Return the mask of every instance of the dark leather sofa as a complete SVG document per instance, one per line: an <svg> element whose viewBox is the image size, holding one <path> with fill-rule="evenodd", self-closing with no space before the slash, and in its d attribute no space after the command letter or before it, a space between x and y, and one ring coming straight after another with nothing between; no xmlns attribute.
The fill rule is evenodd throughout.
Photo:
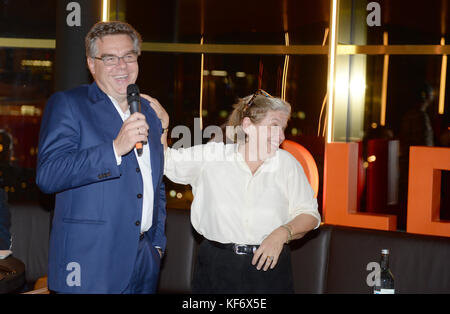
<svg viewBox="0 0 450 314"><path fill-rule="evenodd" d="M372 269L367 270L368 262L379 262L381 249L386 248L390 249L390 267L395 277L396 293L450 293L450 238L418 235L400 232L391 232L335 226L323 224L319 229L310 232L303 239L292 242L291 246L295 288L295 293L310 293L314 294L331 293L371 293L372 288L368 286L366 280ZM198 245L201 239L191 227L189 216L189 210L175 209L167 209L167 235L168 239L166 256L163 262L158 293L191 293L190 284Z"/></svg>
<svg viewBox="0 0 450 314"><path fill-rule="evenodd" d="M371 289L365 281L370 272L366 268L368 263L379 261L381 248L387 248L391 250L390 267L395 277L396 293L450 293L450 238L418 235L400 232L390 232L325 225L307 234L304 238L291 243L295 289L295 293L310 293L314 294L331 293L371 293ZM191 281L197 249L202 238L192 229L190 222L190 211L183 209L167 209L167 218L166 231L168 240L166 255L163 259L158 293L191 293ZM38 278L46 274L47 267L49 217L48 213L35 204L10 205L12 217L13 251L15 256L24 262L27 281L31 285Z"/></svg>

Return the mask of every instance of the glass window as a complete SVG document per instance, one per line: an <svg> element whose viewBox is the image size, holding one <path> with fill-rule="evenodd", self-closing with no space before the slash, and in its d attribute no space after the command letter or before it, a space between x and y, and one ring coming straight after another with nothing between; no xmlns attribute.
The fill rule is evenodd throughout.
<svg viewBox="0 0 450 314"><path fill-rule="evenodd" d="M204 43L213 44L262 44L285 45L285 31L290 33L290 44L322 44L325 30L328 26L329 16L329 0L312 1L308 0L275 0L231 0L227 1L215 0L187 0L183 1L167 0L136 0L131 2L119 1L119 11L126 11L126 20L135 26L142 35L145 41L156 42L170 42L199 43L203 33Z"/></svg>
<svg viewBox="0 0 450 314"><path fill-rule="evenodd" d="M283 67L284 57L280 56L236 55L209 54L205 55L204 80L204 106L207 111L206 121L205 125L220 125L225 122L233 110L232 105L236 103L237 99L254 93L258 88L262 88L274 96L280 96L281 92L281 74Z"/></svg>
<svg viewBox="0 0 450 314"><path fill-rule="evenodd" d="M35 184L35 172L39 132L41 119L45 104L53 89L53 70L54 50L40 49L16 49L0 48L0 107L0 154L1 158L0 183L7 193L10 201L29 199L37 199L39 193Z"/></svg>
<svg viewBox="0 0 450 314"><path fill-rule="evenodd" d="M286 56L251 55L205 54L204 58L203 77L203 110L202 114L204 126L211 125L220 125L225 122L232 110L232 106L239 97L244 97L251 94L259 88L263 88L274 96L281 97L283 85L283 72ZM192 127L194 118L200 117L200 88L201 54L177 54L144 52L140 59L140 72L138 83L143 91L148 93L159 99L171 115L171 127L180 124ZM317 136L319 124L319 120L326 91L327 56L320 55L316 56L289 56L286 86L286 100L292 104L292 117L287 132L294 136L303 134L309 136Z"/></svg>
<svg viewBox="0 0 450 314"><path fill-rule="evenodd" d="M289 56L287 79L283 84L283 73L286 57L281 55L275 56L268 55L204 54L203 77L202 117L203 129L210 125L221 126L226 122L238 97L244 97L255 92L258 88L262 88L276 97L280 97L284 83L286 87L286 99L292 105L292 116L286 131L286 137L301 143L311 151L316 159L322 175L323 153L323 137L318 131L326 89L327 56L321 55ZM156 97L167 110L171 118L171 128L180 125L187 126L191 133L190 145L195 144L195 121L200 115L200 92L201 54L177 54L144 52L140 59L140 73L138 83L142 91ZM166 181L169 207L173 201L175 206L184 206L189 207L190 203L185 200L191 189ZM204 143L210 139L205 137L199 140ZM179 138L172 138L172 145Z"/></svg>
<svg viewBox="0 0 450 314"><path fill-rule="evenodd" d="M416 56L396 55L389 58L389 73L387 105L386 120L386 125L393 130L395 135L398 135L401 127L399 122L407 111L418 102L421 96L420 91L424 82L428 83L433 88L434 96L430 104L426 109L431 119L435 121L438 117L438 103L442 56Z"/></svg>
<svg viewBox="0 0 450 314"><path fill-rule="evenodd" d="M375 45L383 45L383 32L386 31L389 35L389 44L394 45L428 45L426 44L438 45L442 36L446 36L446 42L450 42L450 39L448 31L450 27L450 22L448 18L450 11L450 3L446 0L426 1L428 2L403 0L378 0L381 12L381 26L368 27L368 44Z"/></svg>
<svg viewBox="0 0 450 314"><path fill-rule="evenodd" d="M34 1L32 0L2 0L0 3L0 37L34 38L56 38L56 10L57 0Z"/></svg>
<svg viewBox="0 0 450 314"><path fill-rule="evenodd" d="M426 82L432 86L434 90L434 98L427 110L428 114L434 120L437 128L441 116L438 111L441 68L442 56L406 55L389 55L388 80L386 102L386 127L392 131L394 137L399 137L401 123L399 123L406 112L417 102L419 97L417 90L420 89L422 83ZM373 127L380 125L382 86L384 55L367 55L367 72L366 81L364 130L366 134ZM446 84L446 95L449 91L448 84ZM446 103L448 103L448 97L446 97Z"/></svg>
<svg viewBox="0 0 450 314"><path fill-rule="evenodd" d="M178 125L186 125L193 128L193 119L199 116L200 74L200 55L196 54L181 54L161 53L143 52L139 60L139 75L137 83L140 87L143 93L149 94L158 99L170 114L170 121L171 127Z"/></svg>
<svg viewBox="0 0 450 314"><path fill-rule="evenodd" d="M398 228L402 230L406 229L406 201L407 197L409 148L411 145L428 146L448 146L448 111L445 116L439 113L439 98L442 56L434 55L389 55L386 96L386 108L382 108L382 88L383 68L385 60L384 55L366 55L366 83L364 117L364 135L362 139L363 176L363 183L364 188L360 205L361 210L370 212L387 213L398 215ZM444 108L448 108L449 87L446 83ZM442 215L446 215L448 209L441 208ZM385 124L380 123L384 110ZM350 111L348 118L354 113ZM449 78L448 72L446 78Z"/></svg>

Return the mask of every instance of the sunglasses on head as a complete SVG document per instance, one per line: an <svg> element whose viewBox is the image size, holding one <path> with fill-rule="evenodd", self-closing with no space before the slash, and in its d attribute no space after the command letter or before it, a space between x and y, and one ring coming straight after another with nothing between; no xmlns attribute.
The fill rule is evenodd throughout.
<svg viewBox="0 0 450 314"><path fill-rule="evenodd" d="M246 105L245 109L244 111L248 109L253 103L257 95L262 95L266 97L272 97L271 95L262 89L258 89L252 96L249 101Z"/></svg>

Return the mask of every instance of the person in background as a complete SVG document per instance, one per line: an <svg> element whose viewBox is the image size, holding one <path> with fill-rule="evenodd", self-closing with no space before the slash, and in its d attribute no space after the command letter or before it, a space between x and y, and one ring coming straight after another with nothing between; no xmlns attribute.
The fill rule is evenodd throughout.
<svg viewBox="0 0 450 314"><path fill-rule="evenodd" d="M9 133L4 130L0 130L0 199L0 250L6 250L10 249L11 245L11 235L10 231L11 223L11 215L9 210L8 201L8 197L6 192L3 187L7 184L10 185L11 169L13 168L10 164L11 151L12 145L11 137Z"/></svg>
<svg viewBox="0 0 450 314"><path fill-rule="evenodd" d="M7 202L6 194L4 190L0 188L0 250L9 250L11 246L11 235L10 231L11 223L11 216Z"/></svg>
<svg viewBox="0 0 450 314"><path fill-rule="evenodd" d="M429 116L427 110L435 98L435 90L430 84L424 82L413 87L414 99L409 110L403 116L401 122L401 126L399 138L400 142L399 163L399 205L401 210L398 218L400 229L406 229L406 214L408 187L409 159L410 146L434 146L434 134Z"/></svg>
<svg viewBox="0 0 450 314"><path fill-rule="evenodd" d="M154 293L157 285L161 259L166 243L165 231L166 203L163 176L163 147L160 142L162 130L160 121L145 99L141 99L143 111L131 114L127 100L127 86L136 82L139 67L137 62L141 46L141 37L133 27L126 23L113 21L96 23L86 36L86 55L88 67L94 79L93 84L80 86L71 90L56 93L48 100L41 124L36 182L44 193L56 193L55 208L49 250L48 288L59 293ZM134 148L137 142L144 142L143 152L140 157Z"/></svg>
<svg viewBox="0 0 450 314"><path fill-rule="evenodd" d="M236 143L228 144L213 142L188 148L172 149L167 147L167 133L160 138L165 145L165 165L164 174L175 183L191 185L194 198L191 208L191 222L196 231L205 238L200 246L195 266L193 282L193 293L294 293L290 252L288 242L302 237L309 231L318 227L321 221L316 198L301 166L291 154L278 148L284 139L284 132L292 109L287 102L271 96L259 89L255 94L245 97L237 103L228 123L234 132L228 136L235 139ZM162 107L154 108L162 122L163 127L168 125L168 116Z"/></svg>
<svg viewBox="0 0 450 314"><path fill-rule="evenodd" d="M409 155L409 146L434 146L434 133L431 124L430 118L427 112L427 110L435 98L435 92L433 87L425 82L418 86L414 93L415 93L414 102L410 108L403 117L401 123L400 137L401 145L401 155L404 156Z"/></svg>

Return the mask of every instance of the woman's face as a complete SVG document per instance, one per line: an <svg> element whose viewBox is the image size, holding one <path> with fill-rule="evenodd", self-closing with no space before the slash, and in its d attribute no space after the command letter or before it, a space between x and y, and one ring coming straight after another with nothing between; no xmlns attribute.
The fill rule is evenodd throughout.
<svg viewBox="0 0 450 314"><path fill-rule="evenodd" d="M288 114L282 111L274 111L270 110L260 122L255 124L251 122L249 118L244 118L243 125L244 130L248 136L248 142L250 150L254 152L257 151L259 161L260 160L264 160L274 155L285 138L284 133L289 118Z"/></svg>

